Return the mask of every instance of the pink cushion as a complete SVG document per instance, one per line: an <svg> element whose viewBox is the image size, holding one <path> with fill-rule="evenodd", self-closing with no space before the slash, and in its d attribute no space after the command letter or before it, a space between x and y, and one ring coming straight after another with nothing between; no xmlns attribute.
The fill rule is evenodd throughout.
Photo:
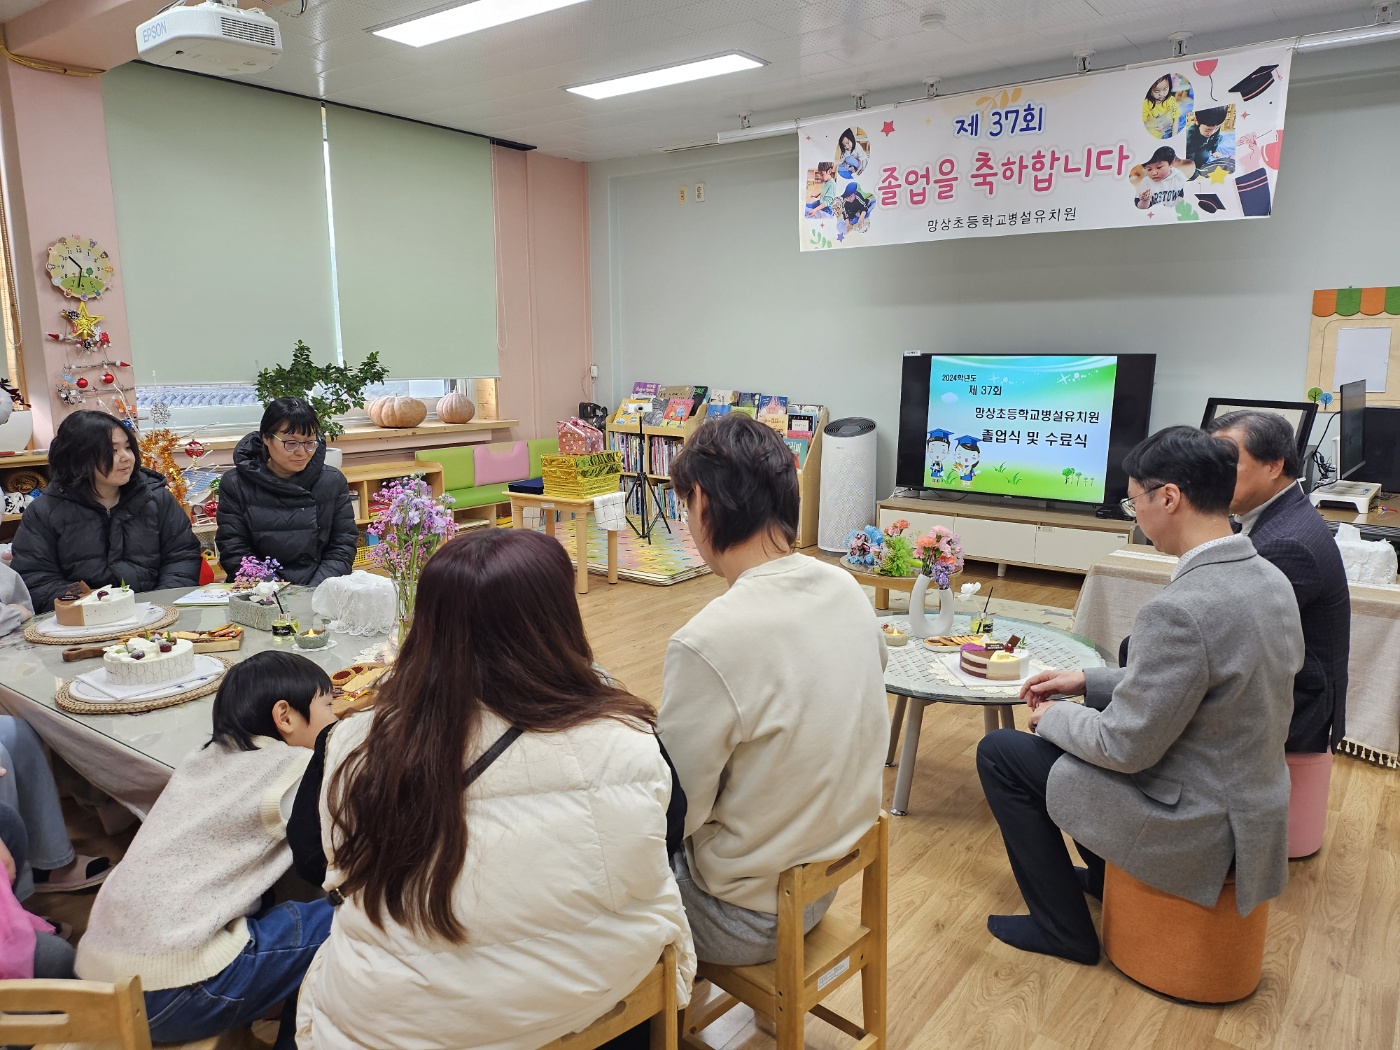
<svg viewBox="0 0 1400 1050"><path fill-rule="evenodd" d="M523 480L529 478L529 452L527 443L523 441L475 446L474 454L475 486L483 486Z"/></svg>
<svg viewBox="0 0 1400 1050"><path fill-rule="evenodd" d="M1286 760L1290 771L1291 789L1288 824L1289 858L1295 859L1309 856L1317 852L1323 844L1326 822L1328 793L1333 756L1330 752L1318 753L1286 753Z"/></svg>

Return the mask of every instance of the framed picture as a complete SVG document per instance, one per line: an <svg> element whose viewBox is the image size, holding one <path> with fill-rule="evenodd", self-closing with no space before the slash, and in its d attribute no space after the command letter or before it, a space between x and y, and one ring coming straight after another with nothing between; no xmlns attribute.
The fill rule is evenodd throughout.
<svg viewBox="0 0 1400 1050"><path fill-rule="evenodd" d="M1218 417L1237 410L1246 409L1274 412L1284 417L1295 430L1299 455L1305 455L1309 438L1318 407L1316 403L1307 401L1302 402L1246 399L1221 397L1208 399L1201 425L1202 429Z"/></svg>

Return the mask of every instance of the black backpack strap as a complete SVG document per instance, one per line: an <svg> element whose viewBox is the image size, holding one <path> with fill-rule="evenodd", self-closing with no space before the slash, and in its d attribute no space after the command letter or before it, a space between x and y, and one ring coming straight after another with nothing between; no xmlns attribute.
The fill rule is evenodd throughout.
<svg viewBox="0 0 1400 1050"><path fill-rule="evenodd" d="M512 726L465 770L465 782L469 787L489 766L522 735L523 731L520 727ZM327 898L332 905L338 907L344 900L338 889L334 888L327 893Z"/></svg>
<svg viewBox="0 0 1400 1050"><path fill-rule="evenodd" d="M512 726L467 768L465 776L467 786L471 784L517 739L522 735L523 731L520 727Z"/></svg>

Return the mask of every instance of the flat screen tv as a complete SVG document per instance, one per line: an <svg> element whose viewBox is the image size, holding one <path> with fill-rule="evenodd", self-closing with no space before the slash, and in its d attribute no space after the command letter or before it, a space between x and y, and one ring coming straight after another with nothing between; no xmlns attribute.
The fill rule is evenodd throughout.
<svg viewBox="0 0 1400 1050"><path fill-rule="evenodd" d="M912 353L904 355L896 485L953 497L970 493L1098 505L1114 503L1126 495L1127 480L1121 468L1124 455L1148 433L1156 355L1138 354L1081 356L1040 354L946 355Z"/></svg>

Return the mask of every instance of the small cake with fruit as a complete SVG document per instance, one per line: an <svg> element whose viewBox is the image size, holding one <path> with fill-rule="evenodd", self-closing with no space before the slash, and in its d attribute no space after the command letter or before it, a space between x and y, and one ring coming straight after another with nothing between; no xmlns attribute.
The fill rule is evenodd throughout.
<svg viewBox="0 0 1400 1050"><path fill-rule="evenodd" d="M988 642L964 644L960 650L960 669L967 675L992 681L1016 681L1024 678L1030 673L1030 659L1018 636L1013 636L1005 643Z"/></svg>
<svg viewBox="0 0 1400 1050"><path fill-rule="evenodd" d="M104 666L111 684L119 686L155 685L190 676L194 670L194 650L192 642L169 633L156 633L131 638L119 645L104 648Z"/></svg>
<svg viewBox="0 0 1400 1050"><path fill-rule="evenodd" d="M135 619L135 594L126 584L105 586L94 590L81 583L54 601L55 622L61 626L76 627L98 627L107 624Z"/></svg>

